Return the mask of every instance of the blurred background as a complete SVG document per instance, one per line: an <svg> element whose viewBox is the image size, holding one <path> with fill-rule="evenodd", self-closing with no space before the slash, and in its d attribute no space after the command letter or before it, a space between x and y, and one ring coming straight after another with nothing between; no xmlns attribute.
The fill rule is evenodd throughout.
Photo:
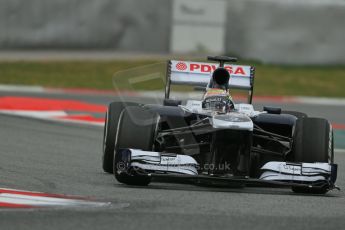
<svg viewBox="0 0 345 230"><path fill-rule="evenodd" d="M243 62L257 66L257 76L263 79L258 84L256 94L330 96L343 97L345 94L339 86L344 84L345 44L345 0L163 0L30 0L0 0L0 76L0 84L34 84L58 87L77 87L110 88L104 82L112 73L122 69L175 57L183 59L202 59L207 54L223 54L239 57ZM60 78L74 71L76 76L83 75L90 85L72 80L65 84L45 79L55 76ZM49 61L40 71L31 67L39 64L35 59ZM80 62L58 67L54 60L64 61L69 60ZM31 61L31 65L19 65L15 61ZM277 89L267 89L266 84L278 87ZM84 66L79 60L89 60ZM38 77L43 71L46 76ZM89 77L91 65L93 74ZM96 64L91 60L99 60Z"/></svg>

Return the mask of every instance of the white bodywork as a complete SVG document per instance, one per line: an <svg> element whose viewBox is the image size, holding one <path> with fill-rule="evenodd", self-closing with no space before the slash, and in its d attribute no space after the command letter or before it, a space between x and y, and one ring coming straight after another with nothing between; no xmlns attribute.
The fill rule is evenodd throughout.
<svg viewBox="0 0 345 230"><path fill-rule="evenodd" d="M181 61L171 60L171 67L169 71L171 72L171 80L170 78L172 84L192 85L199 86L205 86L209 83L210 79L210 75L215 69L219 67L218 63L193 62L185 61ZM251 77L251 66L237 65L229 64L225 64L223 67L229 71L230 75L229 87L232 88L249 90L252 86Z"/></svg>
<svg viewBox="0 0 345 230"><path fill-rule="evenodd" d="M129 149L130 153L130 165L149 172L169 174L180 174L197 176L199 165L195 159L191 156L169 153L152 152L135 149ZM332 166L327 163L292 163L272 161L265 164L261 169L262 173L259 179L271 181L303 182L309 182L326 181L331 177Z"/></svg>
<svg viewBox="0 0 345 230"><path fill-rule="evenodd" d="M263 172L260 178L264 180L283 181L292 181L309 182L320 181L325 180L330 177L331 173L331 165L327 163L302 163L298 164L296 163L292 163L280 162L272 161L265 164L261 169Z"/></svg>
<svg viewBox="0 0 345 230"><path fill-rule="evenodd" d="M211 119L210 118L210 123L214 129L225 129L238 130L242 130L253 131L253 123L249 117L241 113L235 112L231 113L230 113L222 115L213 115Z"/></svg>
<svg viewBox="0 0 345 230"><path fill-rule="evenodd" d="M250 118L256 116L263 112L255 111L253 105L241 103L242 104L235 104L235 110L225 114L220 114L214 111L206 110L202 108L202 101L194 100L188 100L185 106L179 106L184 110L188 112L205 115L210 116L210 123L214 129L225 129L242 130L253 131L253 123Z"/></svg>
<svg viewBox="0 0 345 230"><path fill-rule="evenodd" d="M131 155L131 166L150 171L162 172L175 173L190 175L196 175L199 173L197 172L198 164L193 157L185 155L181 155L165 153L153 152L144 151L135 149L130 149Z"/></svg>

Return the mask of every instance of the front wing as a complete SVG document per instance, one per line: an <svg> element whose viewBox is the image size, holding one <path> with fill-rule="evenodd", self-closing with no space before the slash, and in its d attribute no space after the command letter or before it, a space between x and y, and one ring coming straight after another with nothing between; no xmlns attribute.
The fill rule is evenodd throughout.
<svg viewBox="0 0 345 230"><path fill-rule="evenodd" d="M121 149L117 156L121 159L117 166L117 171L119 174L123 173L135 176L135 174L144 174L156 181L160 181L178 183L185 183L206 184L232 186L243 186L247 185L264 186L279 186L296 187L323 188L330 190L336 188L335 183L337 176L337 165L325 163L293 163L272 161L265 164L261 169L262 172L260 178L250 178L246 176L217 176L198 174L199 166L195 159L190 156L171 153L165 153L145 151L134 149Z"/></svg>

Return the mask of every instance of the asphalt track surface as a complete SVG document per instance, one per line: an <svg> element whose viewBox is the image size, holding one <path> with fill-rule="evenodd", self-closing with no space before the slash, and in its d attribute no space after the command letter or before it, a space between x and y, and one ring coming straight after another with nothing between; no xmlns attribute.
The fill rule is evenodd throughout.
<svg viewBox="0 0 345 230"><path fill-rule="evenodd" d="M0 229L142 229L300 229L343 229L345 225L345 195L343 191L332 191L325 196L296 195L288 189L256 188L232 189L199 187L188 185L162 184L153 184L145 188L121 185L111 175L103 173L101 166L101 150L103 130L99 127L74 124L65 124L6 115L0 115L0 187L4 187L73 195L89 196L102 201L111 202L111 205L99 208L78 208L58 209L50 208L25 210L0 210ZM333 106L289 104L284 106L285 109L297 109L315 116L324 116L333 122L344 123L345 108ZM335 153L335 160L339 165L337 186L345 189L345 151ZM111 96L64 95L63 97L83 100L101 104L114 100ZM61 97L61 95L49 95L53 97Z"/></svg>

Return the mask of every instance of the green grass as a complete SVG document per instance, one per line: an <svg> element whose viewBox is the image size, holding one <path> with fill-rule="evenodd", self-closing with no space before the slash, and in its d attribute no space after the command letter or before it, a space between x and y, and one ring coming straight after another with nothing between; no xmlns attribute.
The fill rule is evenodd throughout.
<svg viewBox="0 0 345 230"><path fill-rule="evenodd" d="M112 77L114 73L124 69L131 68L142 65L146 65L154 61L116 61L112 62L102 61L58 61L40 62L0 62L0 84L13 84L34 85L38 85L52 87L83 88L108 89L113 89L112 84Z"/></svg>
<svg viewBox="0 0 345 230"><path fill-rule="evenodd" d="M40 85L50 87L84 88L105 89L113 89L112 77L115 72L140 66L161 62L163 60L139 60L137 61L38 61L16 62L0 62L0 84ZM345 66L290 66L268 65L252 62L243 62L249 64L256 66L255 95L295 95L314 96L337 97L345 97ZM123 75L119 75L117 82L118 88L128 88L127 79L136 76ZM140 88L154 89L159 88L153 80L138 84Z"/></svg>
<svg viewBox="0 0 345 230"><path fill-rule="evenodd" d="M337 97L345 97L345 92L344 88L345 80L345 66L323 67L289 67L283 66L259 65L256 69L256 73L257 77L255 81L255 93L261 95L297 95L314 96Z"/></svg>

